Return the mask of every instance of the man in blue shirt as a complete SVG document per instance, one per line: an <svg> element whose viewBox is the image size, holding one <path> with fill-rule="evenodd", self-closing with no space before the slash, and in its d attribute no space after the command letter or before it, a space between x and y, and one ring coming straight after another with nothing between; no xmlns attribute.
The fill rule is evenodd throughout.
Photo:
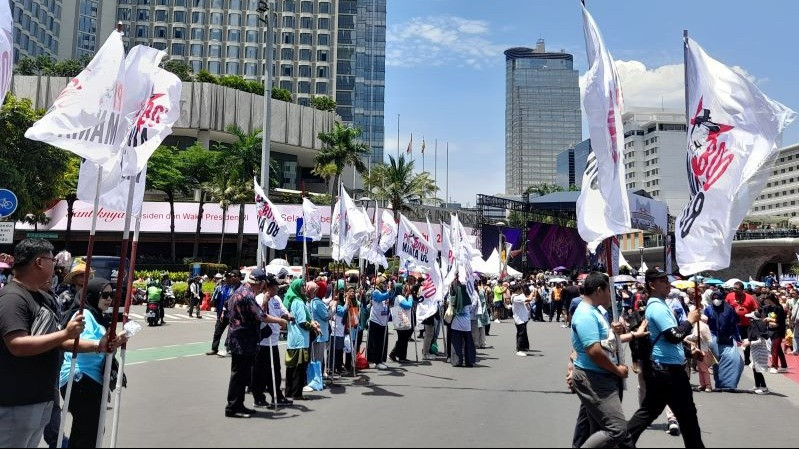
<svg viewBox="0 0 799 449"><path fill-rule="evenodd" d="M690 379L685 367L686 360L682 344L683 339L692 333L692 328L701 318L701 309L695 309L688 314L685 322L679 325L672 310L663 299L669 295L671 288L667 274L657 269L649 269L645 275L646 287L650 295L645 312L652 345L651 359L641 361L646 387L646 392L641 407L630 420L627 431L636 443L645 429L661 414L666 406L670 407L680 424L685 447L704 448L697 416L697 411L693 400Z"/></svg>
<svg viewBox="0 0 799 449"><path fill-rule="evenodd" d="M228 352L224 352L218 355L218 350L222 335L229 324L229 318L227 312L227 304L228 300L232 295L241 285L241 272L237 270L233 270L226 273L223 280L217 288L219 290L214 292L214 303L216 308L217 318L212 343L211 351L207 352L206 355L217 355L224 357Z"/></svg>
<svg viewBox="0 0 799 449"><path fill-rule="evenodd" d="M602 273L592 272L585 280L583 286L583 298L577 307L572 318L572 344L576 357L571 379L574 391L581 400L580 417L586 415L594 432L580 447L617 447L621 445L632 447L625 417L621 406L620 389L622 380L628 377L628 367L618 362L613 346L609 343L609 339L615 343L610 326L600 310L599 306L611 308L611 288L608 277Z"/></svg>

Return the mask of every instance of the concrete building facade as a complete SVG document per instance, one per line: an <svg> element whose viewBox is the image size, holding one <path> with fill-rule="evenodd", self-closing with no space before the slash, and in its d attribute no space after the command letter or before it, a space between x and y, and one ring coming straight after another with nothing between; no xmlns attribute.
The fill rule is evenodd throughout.
<svg viewBox="0 0 799 449"><path fill-rule="evenodd" d="M786 221L799 216L799 209L796 204L799 200L799 144L794 144L780 150L777 160L770 177L758 198L754 202L747 217L753 220L766 217L775 218L784 218Z"/></svg>

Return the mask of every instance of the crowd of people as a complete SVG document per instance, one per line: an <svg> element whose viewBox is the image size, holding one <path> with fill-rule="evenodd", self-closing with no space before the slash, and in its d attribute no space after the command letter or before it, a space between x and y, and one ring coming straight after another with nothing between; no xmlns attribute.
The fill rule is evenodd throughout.
<svg viewBox="0 0 799 449"><path fill-rule="evenodd" d="M515 326L515 355L525 358L531 349L528 322L558 322L571 333L572 355L566 381L581 403L573 440L573 447L634 446L643 431L666 409L669 431L683 436L686 447L704 447L692 394L698 391L737 391L745 364L753 370L756 394L769 394L765 374L784 372L788 368L785 352L799 353L792 336L799 325L799 291L768 278L761 288L737 283L732 288L703 284L680 290L671 286L667 275L658 269L648 270L642 283L614 285L606 275L594 271L564 282L553 282L551 273L538 272L525 279L501 281L482 279L469 286L455 281L441 304L431 295L425 275L352 277L315 273L305 279L275 276L258 269L244 273L236 269L216 276L212 302L216 318L209 355L231 356L231 368L225 417L249 418L260 409L274 409L307 399L307 394L325 388L337 376L356 376L359 369L387 370L387 362L406 364L421 353L423 361L444 359L454 367L470 368L479 363L477 349L485 348L492 324L511 319ZM43 240L26 239L15 247L13 276L0 291L0 421L0 446L35 447L43 439L54 448L61 415L60 406L68 380L75 338L80 337L70 411L73 417L68 447L93 447L99 423L105 355L128 341L125 332L108 336L113 281L89 276L80 264L58 277L52 245ZM638 377L640 409L627 421L622 410L623 382L632 370ZM200 283L189 289L199 319ZM628 368L618 350L628 343L633 364ZM87 294L83 313L76 298L85 286ZM287 348L282 358L278 344L284 334ZM396 332L394 347L389 347L390 327ZM698 384L691 384L691 373L698 372ZM254 409L244 405L250 392ZM617 297L615 315L611 297Z"/></svg>

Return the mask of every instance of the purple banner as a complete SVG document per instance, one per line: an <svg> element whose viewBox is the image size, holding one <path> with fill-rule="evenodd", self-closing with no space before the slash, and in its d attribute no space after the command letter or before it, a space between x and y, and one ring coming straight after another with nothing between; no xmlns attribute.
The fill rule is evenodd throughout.
<svg viewBox="0 0 799 449"><path fill-rule="evenodd" d="M492 225L484 225L482 228L482 245L481 249L484 259L487 260L493 251L499 249L499 227ZM513 245L512 250L520 249L524 243L524 230L517 228L503 227L502 232L505 238L505 242Z"/></svg>
<svg viewBox="0 0 799 449"><path fill-rule="evenodd" d="M569 270L586 265L586 244L579 235L577 229L539 223L531 222L528 225L528 265L533 269L544 269L549 270L562 266Z"/></svg>

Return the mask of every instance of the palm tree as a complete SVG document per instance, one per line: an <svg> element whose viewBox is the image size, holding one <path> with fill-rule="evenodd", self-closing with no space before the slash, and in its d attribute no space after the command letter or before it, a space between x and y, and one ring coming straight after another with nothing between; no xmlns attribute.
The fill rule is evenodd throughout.
<svg viewBox="0 0 799 449"><path fill-rule="evenodd" d="M371 155L371 149L367 144L355 140L362 135L362 129L345 126L337 122L332 131L325 133L319 133L318 137L324 145L323 150L314 157L317 173L334 170L327 166L332 165L336 168L333 177L334 182L331 187L331 194L335 196L336 189L339 184L343 170L347 166L353 166L358 173L362 174L366 172L367 168L363 160L366 157ZM331 217L335 206L331 205Z"/></svg>
<svg viewBox="0 0 799 449"><path fill-rule="evenodd" d="M334 185L330 182L335 175L338 169L334 163L324 165L318 165L312 169L312 174L320 177L329 183L329 188L328 193L335 196L335 192L330 191Z"/></svg>
<svg viewBox="0 0 799 449"><path fill-rule="evenodd" d="M414 161L407 161L402 154L397 161L393 156L389 156L389 164L382 164L372 167L371 172L364 177L364 184L367 190L373 194L377 200L387 200L393 209L395 220L399 219L400 212L412 210L410 205L421 205L425 199L433 199L440 202L435 196L438 188L428 172L414 173Z"/></svg>
<svg viewBox="0 0 799 449"><path fill-rule="evenodd" d="M230 168L226 166L223 170L221 170L214 179L204 185L204 190L208 192L214 201L218 201L222 211L222 235L220 241L220 249L218 255L218 263L221 264L224 244L227 212L231 204L242 204L246 202L252 190L250 186L250 192L246 192L246 187L236 178L230 175Z"/></svg>
<svg viewBox="0 0 799 449"><path fill-rule="evenodd" d="M179 194L189 195L190 191L185 175L181 171L177 162L177 156L178 149L175 147L160 146L153 154L148 162L148 175L146 181L146 189L160 190L164 192L170 205L170 226L171 248L171 261L176 262L175 221L175 217L174 204L176 195Z"/></svg>
<svg viewBox="0 0 799 449"><path fill-rule="evenodd" d="M200 198L197 217L197 222L193 247L192 258L196 259L198 256L200 236L206 195L205 186L213 180L215 170L219 163L220 155L218 151L210 151L202 146L199 142L195 142L195 144L180 152L178 156L178 161L182 172L186 174L188 184L191 189L198 189L200 194Z"/></svg>

